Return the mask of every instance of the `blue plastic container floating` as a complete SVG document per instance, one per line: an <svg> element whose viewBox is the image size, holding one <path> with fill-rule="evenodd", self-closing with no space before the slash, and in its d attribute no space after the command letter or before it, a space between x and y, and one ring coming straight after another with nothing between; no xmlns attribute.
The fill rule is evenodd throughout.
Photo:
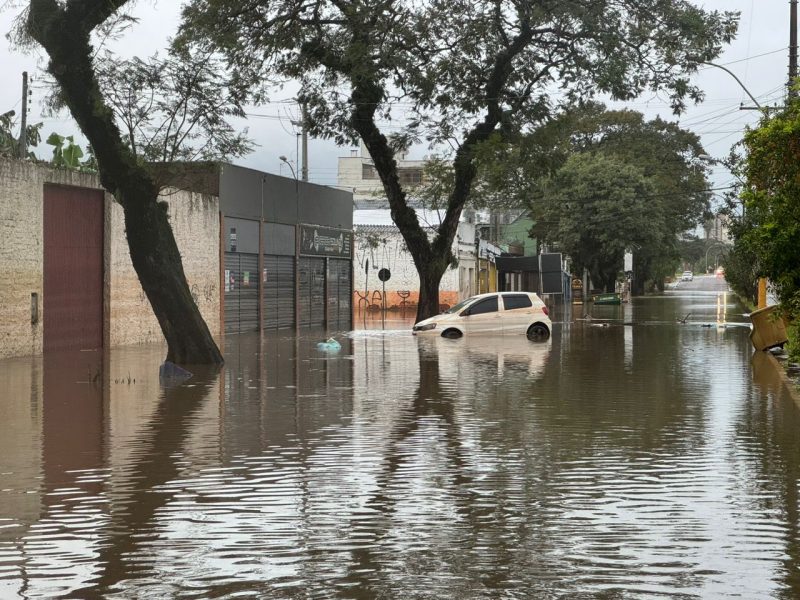
<svg viewBox="0 0 800 600"><path fill-rule="evenodd" d="M317 349L322 351L331 352L335 352L341 350L341 344L333 338L329 338L329 339L323 342L319 342L317 345Z"/></svg>

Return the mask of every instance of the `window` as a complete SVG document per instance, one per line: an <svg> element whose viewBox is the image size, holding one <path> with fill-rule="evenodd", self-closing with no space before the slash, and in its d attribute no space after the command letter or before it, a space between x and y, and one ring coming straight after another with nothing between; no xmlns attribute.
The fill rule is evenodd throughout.
<svg viewBox="0 0 800 600"><path fill-rule="evenodd" d="M423 173L421 168L413 167L406 167L404 168L399 168L398 171L399 178L402 185L418 185L422 183L422 177Z"/></svg>
<svg viewBox="0 0 800 600"><path fill-rule="evenodd" d="M498 312L498 301L497 296L493 296L479 301L473 305L468 310L469 314L472 315L494 312Z"/></svg>
<svg viewBox="0 0 800 600"><path fill-rule="evenodd" d="M533 307L529 296L521 294L515 294L513 295L503 295L503 299L505 310L510 310Z"/></svg>
<svg viewBox="0 0 800 600"><path fill-rule="evenodd" d="M378 175L374 165L369 164L365 163L362 163L362 180L378 180Z"/></svg>

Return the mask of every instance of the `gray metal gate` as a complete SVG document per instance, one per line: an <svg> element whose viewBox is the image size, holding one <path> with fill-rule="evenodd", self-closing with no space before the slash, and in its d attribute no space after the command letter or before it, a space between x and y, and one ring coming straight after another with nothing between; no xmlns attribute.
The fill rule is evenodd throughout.
<svg viewBox="0 0 800 600"><path fill-rule="evenodd" d="M301 257L299 263L299 280L300 326L325 326L325 321L325 258Z"/></svg>
<svg viewBox="0 0 800 600"><path fill-rule="evenodd" d="M225 252L225 274L224 287L225 309L225 333L238 333L258 330L258 255L241 253Z"/></svg>
<svg viewBox="0 0 800 600"><path fill-rule="evenodd" d="M351 273L351 260L330 258L328 265L328 285L327 296L329 315L329 327L333 329L348 330L352 328L352 296Z"/></svg>
<svg viewBox="0 0 800 600"><path fill-rule="evenodd" d="M264 312L264 329L275 329L290 328L295 325L295 260L293 256L264 255L264 272L263 276L264 286L263 308Z"/></svg>

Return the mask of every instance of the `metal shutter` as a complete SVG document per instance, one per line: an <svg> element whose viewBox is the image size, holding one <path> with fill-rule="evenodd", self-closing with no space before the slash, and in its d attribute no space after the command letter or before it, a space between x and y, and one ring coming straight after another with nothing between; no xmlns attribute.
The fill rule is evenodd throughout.
<svg viewBox="0 0 800 600"><path fill-rule="evenodd" d="M240 254L239 308L240 332L258 331L258 301L259 299L258 254Z"/></svg>
<svg viewBox="0 0 800 600"><path fill-rule="evenodd" d="M351 277L350 260L330 258L329 262L328 281L329 325L331 329L347 330L351 329L352 308Z"/></svg>
<svg viewBox="0 0 800 600"><path fill-rule="evenodd" d="M248 254L225 252L225 269L228 280L224 282L225 314L225 333L237 333L258 330L258 255Z"/></svg>
<svg viewBox="0 0 800 600"><path fill-rule="evenodd" d="M240 262L238 253L225 252L225 276L229 279L223 282L224 296L224 311L225 333L239 333L239 270Z"/></svg>
<svg viewBox="0 0 800 600"><path fill-rule="evenodd" d="M277 256L269 255L264 255L264 272L263 276L265 277L263 302L264 306L264 319L263 323L264 329L277 329L278 325L278 314L277 305L279 294L278 289Z"/></svg>
<svg viewBox="0 0 800 600"><path fill-rule="evenodd" d="M278 313L278 328L290 328L295 326L295 258L292 256L278 256L277 261L278 291L277 303Z"/></svg>
<svg viewBox="0 0 800 600"><path fill-rule="evenodd" d="M294 257L288 256L264 255L264 267L266 271L266 280L264 292L264 329L292 328L295 323L295 304L294 300L295 290Z"/></svg>
<svg viewBox="0 0 800 600"><path fill-rule="evenodd" d="M324 306L325 258L318 258L302 257L300 261L299 278L300 326L323 326L325 314Z"/></svg>

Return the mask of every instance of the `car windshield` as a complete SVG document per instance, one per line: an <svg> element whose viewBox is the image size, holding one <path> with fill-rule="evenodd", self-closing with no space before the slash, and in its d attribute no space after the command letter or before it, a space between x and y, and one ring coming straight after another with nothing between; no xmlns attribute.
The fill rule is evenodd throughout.
<svg viewBox="0 0 800 600"><path fill-rule="evenodd" d="M444 314L453 314L458 312L462 310L465 306L474 301L477 297L471 297L462 301L445 311L444 310Z"/></svg>

